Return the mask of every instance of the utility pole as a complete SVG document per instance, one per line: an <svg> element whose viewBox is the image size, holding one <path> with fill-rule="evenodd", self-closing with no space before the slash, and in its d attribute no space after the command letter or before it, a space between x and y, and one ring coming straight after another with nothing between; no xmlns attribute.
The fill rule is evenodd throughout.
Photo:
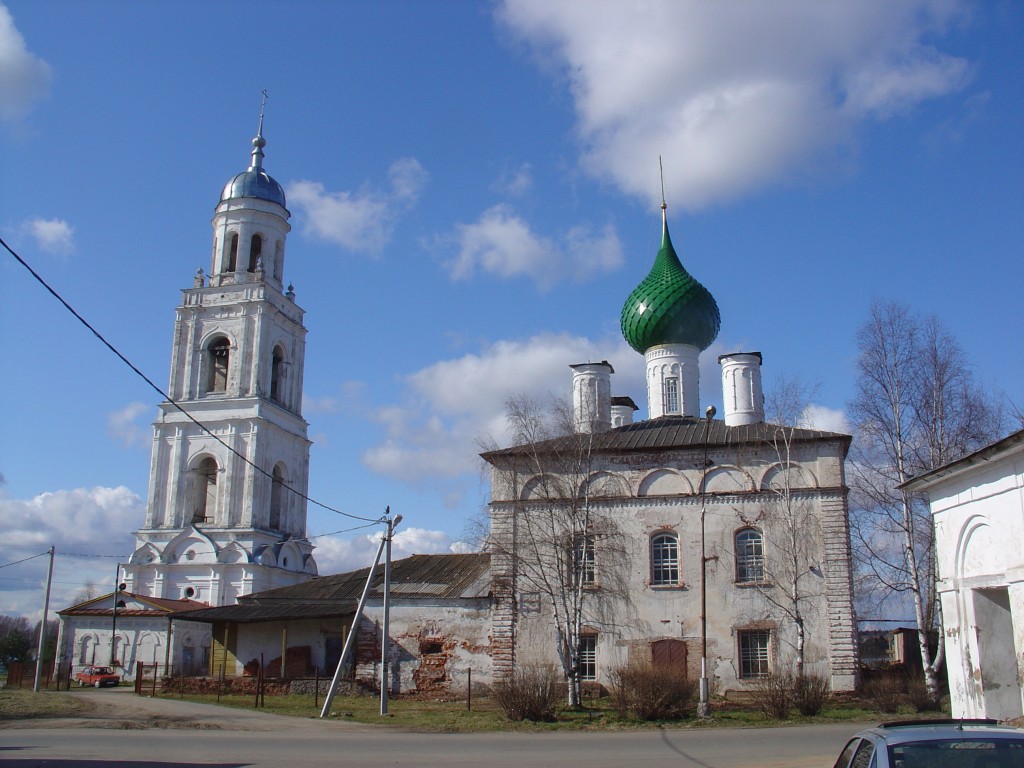
<svg viewBox="0 0 1024 768"><path fill-rule="evenodd" d="M394 528L401 522L403 516L397 515L393 520L390 516L390 507L387 507L387 515L386 522L387 526L385 542L386 550L385 558L382 633L381 679L380 712L382 716L388 714L388 675L389 653L389 627L390 593L391 560L392 540Z"/></svg>
<svg viewBox="0 0 1024 768"><path fill-rule="evenodd" d="M110 665L113 670L116 660L116 633L117 611L118 596L120 591L119 581L120 573L120 564L118 563L116 567L113 600L112 623L111 645L110 658Z"/></svg>
<svg viewBox="0 0 1024 768"><path fill-rule="evenodd" d="M48 611L48 605L50 597L55 550L54 546L49 547L49 565L45 593L43 610L39 633L33 689L33 692L39 692L40 688L41 673L43 662L43 655L45 640Z"/></svg>
<svg viewBox="0 0 1024 768"><path fill-rule="evenodd" d="M711 709L709 697L709 681L707 671L707 567L705 523L706 519L706 486L708 459L708 435L711 422L716 412L714 405L706 407L705 416L705 423L703 439L704 451L700 490L701 498L701 511L700 515L701 527L700 535L701 553L701 672L699 684L699 690L698 717L706 719L711 717Z"/></svg>

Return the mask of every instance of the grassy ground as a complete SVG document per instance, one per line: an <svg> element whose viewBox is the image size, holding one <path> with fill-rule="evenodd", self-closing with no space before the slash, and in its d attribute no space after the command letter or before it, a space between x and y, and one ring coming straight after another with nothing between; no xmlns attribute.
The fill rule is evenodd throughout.
<svg viewBox="0 0 1024 768"><path fill-rule="evenodd" d="M665 727L763 727L772 725L867 721L899 718L891 715L885 717L856 703L837 705L826 709L816 717L795 716L785 721L768 721L760 713L733 705L718 707L710 721L690 719L645 723L621 717L602 699L588 701L585 706L575 710L566 709L560 712L557 721L552 723L509 722L491 698L475 698L469 710L465 701L426 700L400 697L389 700L388 715L381 717L379 699L373 696L337 697L332 702L331 718L353 722L393 726L401 729L442 732L503 731L612 730ZM265 697L263 712L313 718L318 717L323 703L322 696L315 707L312 695ZM254 708L255 696L221 696L219 703L223 706ZM188 700L217 703L216 696L193 696Z"/></svg>
<svg viewBox="0 0 1024 768"><path fill-rule="evenodd" d="M20 719L74 717L84 714L91 710L90 704L81 699L62 693L47 691L35 693L27 689L0 689L0 721Z"/></svg>
<svg viewBox="0 0 1024 768"><path fill-rule="evenodd" d="M710 722L691 718L663 722L643 723L621 717L611 709L606 699L588 700L585 706L575 710L563 710L554 723L509 722L491 698L475 697L469 710L465 700L440 700L399 697L389 700L388 716L381 716L379 699L374 696L338 696L334 699L330 719L387 726L416 731L445 732L601 730L617 730L668 727L672 728L715 727L735 728L834 722L868 722L929 716L913 714L908 708L898 714L881 714L855 700L829 706L819 716L807 718L796 715L785 721L769 720L759 713L735 704L717 703ZM35 718L75 717L88 713L92 707L73 693L46 691L34 694L29 690L0 690L0 721ZM313 695L266 696L262 712L308 718L319 718L322 696L315 706ZM225 696L220 697L220 706L254 709L254 696ZM187 700L216 704L217 696L189 695ZM169 694L163 698L180 698Z"/></svg>

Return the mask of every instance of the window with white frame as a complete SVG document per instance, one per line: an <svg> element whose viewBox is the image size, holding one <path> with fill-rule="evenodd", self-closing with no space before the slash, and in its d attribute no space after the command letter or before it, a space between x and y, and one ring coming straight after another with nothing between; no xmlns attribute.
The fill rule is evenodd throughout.
<svg viewBox="0 0 1024 768"><path fill-rule="evenodd" d="M680 414L679 391L679 379L675 376L664 379L663 386L663 392L664 414Z"/></svg>
<svg viewBox="0 0 1024 768"><path fill-rule="evenodd" d="M226 392L229 371L230 351L230 343L227 338L220 336L210 342L207 348L207 382L206 391L221 393Z"/></svg>
<svg viewBox="0 0 1024 768"><path fill-rule="evenodd" d="M593 681L597 679L597 636L593 634L587 634L580 637L578 653L579 677L581 681Z"/></svg>
<svg viewBox="0 0 1024 768"><path fill-rule="evenodd" d="M666 532L655 535L651 540L651 586L674 586L679 584L679 554L678 537L673 533Z"/></svg>
<svg viewBox="0 0 1024 768"><path fill-rule="evenodd" d="M596 560L595 545L596 541L594 535L580 535L576 537L574 548L574 563L582 585L594 585L596 581Z"/></svg>
<svg viewBox="0 0 1024 768"><path fill-rule="evenodd" d="M745 528L736 533L735 540L736 579L738 583L753 583L765 581L764 542L763 534L757 528Z"/></svg>
<svg viewBox="0 0 1024 768"><path fill-rule="evenodd" d="M766 630L742 630L737 632L740 678L759 678L767 676L770 672L769 661L770 631Z"/></svg>

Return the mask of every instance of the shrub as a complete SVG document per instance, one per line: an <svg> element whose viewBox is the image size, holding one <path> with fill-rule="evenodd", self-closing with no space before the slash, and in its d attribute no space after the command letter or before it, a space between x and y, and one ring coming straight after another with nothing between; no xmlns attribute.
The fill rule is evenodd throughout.
<svg viewBox="0 0 1024 768"><path fill-rule="evenodd" d="M819 714L830 696L830 687L828 679L819 675L803 675L795 678L793 690L793 698L795 706L803 716L814 716Z"/></svg>
<svg viewBox="0 0 1024 768"><path fill-rule="evenodd" d="M941 709L940 702L932 698L929 694L925 682L918 677L908 679L907 686L907 700L911 707L918 713L937 711Z"/></svg>
<svg viewBox="0 0 1024 768"><path fill-rule="evenodd" d="M794 700L794 678L789 672L774 672L758 679L753 689L751 698L758 710L768 719L784 720L789 718L790 713Z"/></svg>
<svg viewBox="0 0 1024 768"><path fill-rule="evenodd" d="M646 721L656 720L677 719L691 714L697 688L697 683L688 679L683 669L656 668L645 664L631 664L611 672L611 696L612 704L620 715Z"/></svg>
<svg viewBox="0 0 1024 768"><path fill-rule="evenodd" d="M864 685L864 693L874 708L883 713L896 713L903 699L903 683L898 677L891 675L883 675L870 680Z"/></svg>
<svg viewBox="0 0 1024 768"><path fill-rule="evenodd" d="M552 666L527 665L515 671L509 679L498 681L493 684L493 696L505 716L512 721L520 721L527 720L541 722L550 722L555 720L557 711L564 692L564 681Z"/></svg>

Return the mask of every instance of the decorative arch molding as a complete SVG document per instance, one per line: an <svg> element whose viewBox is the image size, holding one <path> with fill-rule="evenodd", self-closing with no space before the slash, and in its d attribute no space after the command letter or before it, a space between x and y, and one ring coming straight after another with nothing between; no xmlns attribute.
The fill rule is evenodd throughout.
<svg viewBox="0 0 1024 768"><path fill-rule="evenodd" d="M253 553L253 562L259 565L270 567L278 567L277 558L275 548L267 545L263 545L256 548Z"/></svg>
<svg viewBox="0 0 1024 768"><path fill-rule="evenodd" d="M815 489L819 487L817 478L811 470L799 464L791 463L787 466L781 462L768 466L760 479L759 489L767 491L777 491L785 489L785 478L788 473L790 490L801 489Z"/></svg>
<svg viewBox="0 0 1024 768"><path fill-rule="evenodd" d="M975 513L965 520L958 534L955 556L955 572L958 579L987 576L1004 572L1005 566L1004 544L986 516Z"/></svg>
<svg viewBox="0 0 1024 768"><path fill-rule="evenodd" d="M622 476L611 472L599 471L590 475L583 483L581 489L581 497L585 491L588 497L628 497L632 495L628 480Z"/></svg>
<svg viewBox="0 0 1024 768"><path fill-rule="evenodd" d="M132 553L129 559L129 564L134 565L146 565L161 562L161 551L151 543L147 543Z"/></svg>
<svg viewBox="0 0 1024 768"><path fill-rule="evenodd" d="M637 492L638 497L658 496L691 495L695 493L693 486L684 475L676 471L668 469L659 469L651 472L641 479Z"/></svg>
<svg viewBox="0 0 1024 768"><path fill-rule="evenodd" d="M749 492L756 490L756 486L751 476L745 471L735 466L725 465L718 465L707 472L704 478L704 492L711 493Z"/></svg>
<svg viewBox="0 0 1024 768"><path fill-rule="evenodd" d="M525 501L531 500L536 501L543 501L546 497L543 491L544 478L540 476L534 476L523 484L519 499Z"/></svg>
<svg viewBox="0 0 1024 768"><path fill-rule="evenodd" d="M190 525L170 541L163 550L163 563L204 564L212 564L218 562L219 549L213 540L193 525Z"/></svg>
<svg viewBox="0 0 1024 768"><path fill-rule="evenodd" d="M218 554L217 561L224 564L252 563L252 558L251 553L235 540L227 544Z"/></svg>
<svg viewBox="0 0 1024 768"><path fill-rule="evenodd" d="M309 554L304 556L303 572L309 575L316 576L318 575L318 566L312 554Z"/></svg>
<svg viewBox="0 0 1024 768"><path fill-rule="evenodd" d="M282 569L295 572L303 572L304 562L304 554L295 541L289 539L285 541L277 543L273 545L278 565Z"/></svg>

